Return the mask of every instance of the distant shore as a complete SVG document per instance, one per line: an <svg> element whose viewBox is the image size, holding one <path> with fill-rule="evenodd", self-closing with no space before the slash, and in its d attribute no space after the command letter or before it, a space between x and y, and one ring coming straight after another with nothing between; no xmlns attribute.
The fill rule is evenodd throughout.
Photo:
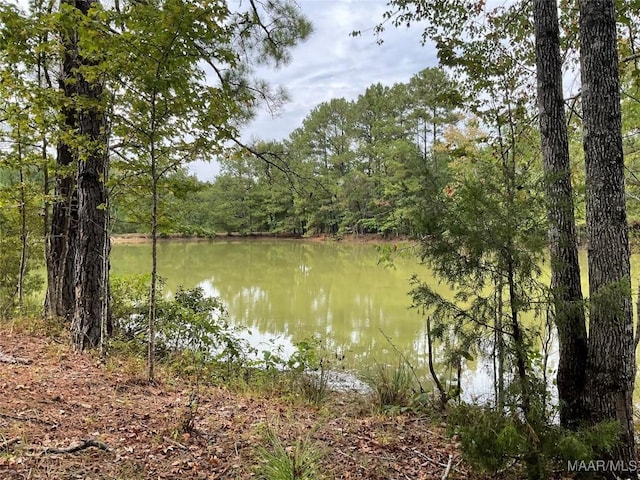
<svg viewBox="0 0 640 480"><path fill-rule="evenodd" d="M324 234L305 236L290 234L278 234L266 232L259 232L248 234L233 233L223 233L210 236L188 236L177 234L172 234L159 236L159 240L164 241L170 240L195 241L238 240L269 240L274 239L307 241L314 242L337 241L352 243L385 243L410 242L409 238L405 236L391 236L379 234L364 234L360 235L350 234L339 236ZM129 234L115 234L111 236L111 244L132 244L147 243L151 241L151 234L131 233Z"/></svg>

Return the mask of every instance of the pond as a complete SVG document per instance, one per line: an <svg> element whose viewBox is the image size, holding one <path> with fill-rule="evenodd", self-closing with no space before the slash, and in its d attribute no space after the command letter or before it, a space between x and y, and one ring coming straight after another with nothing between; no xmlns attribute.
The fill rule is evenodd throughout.
<svg viewBox="0 0 640 480"><path fill-rule="evenodd" d="M396 257L393 269L379 264L381 255L376 246L368 243L326 242L275 239L235 240L207 241L163 241L158 244L159 273L166 281L166 292L173 292L180 286L187 288L199 286L209 295L218 296L228 309L231 323L249 328L252 333L249 341L260 350L271 348L271 342L281 345L286 353L292 353L292 344L313 337L319 337L328 350L344 357L345 368L360 370L381 363L398 364L398 350L417 368L420 375L427 379L425 323L421 313L411 307L409 279L416 274L444 294L449 288L438 284L431 273L408 252ZM148 273L150 269L151 244L114 244L112 251L112 274ZM481 361L467 363L462 386L467 398L486 399L492 394L490 364ZM632 268L637 272L638 257L634 256Z"/></svg>

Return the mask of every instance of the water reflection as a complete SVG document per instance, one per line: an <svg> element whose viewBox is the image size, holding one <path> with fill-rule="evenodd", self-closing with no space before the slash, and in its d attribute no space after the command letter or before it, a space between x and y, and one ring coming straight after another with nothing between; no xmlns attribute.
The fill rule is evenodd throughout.
<svg viewBox="0 0 640 480"><path fill-rule="evenodd" d="M200 286L209 294L219 296L228 308L232 322L264 335L280 335L294 342L313 336L324 337L327 347L345 354L351 366L396 360L396 355L379 330L390 337L398 348L415 358L414 347L422 335L422 320L416 311L410 309L410 300L407 294L411 275L424 269L411 257L397 259L395 270L378 265L379 254L373 245L284 241L265 241L163 242L158 248L160 275L167 280L166 289L173 292L180 285L187 287ZM112 268L115 273L140 273L148 271L150 249L149 245L115 245L112 254Z"/></svg>
<svg viewBox="0 0 640 480"><path fill-rule="evenodd" d="M396 259L394 269L386 268L378 264L379 254L373 244L323 243L286 240L232 240L207 242L179 241L160 242L158 251L160 275L166 279L166 289L172 293L179 285L188 288L200 285L208 295L219 296L228 309L232 324L247 327L252 333L250 340L258 349L270 348L272 338L287 353L291 353L293 343L314 336L320 336L328 349L345 356L346 366L357 369L375 363L397 363L397 348L418 368L421 375L427 378L425 328L423 320L417 311L410 309L409 280L413 274L418 273L423 281L431 280L440 293L447 294L448 288L435 282L432 275L410 255ZM117 273L146 273L150 267L150 245L114 245L112 255L112 272ZM463 381L463 389L469 397L489 398L492 393L491 364L482 359L478 362L467 362ZM384 335L392 339L392 346ZM557 346L551 351L557 355Z"/></svg>

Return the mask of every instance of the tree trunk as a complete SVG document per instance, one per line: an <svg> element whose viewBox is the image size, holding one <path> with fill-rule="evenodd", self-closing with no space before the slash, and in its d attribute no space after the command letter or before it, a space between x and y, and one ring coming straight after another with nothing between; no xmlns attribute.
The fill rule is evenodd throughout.
<svg viewBox="0 0 640 480"><path fill-rule="evenodd" d="M108 157L106 147L106 128L105 117L102 107L103 87L98 81L88 82L81 73L77 73L78 97L88 100L89 105L78 110L78 125L82 148L78 166L77 188L78 204L78 225L74 283L75 289L75 305L71 329L74 348L78 350L97 347L100 343L102 335L102 322L109 317L102 311L109 308L105 299L108 294L107 276L104 269L109 267L104 257L108 249L107 221L108 217L106 179ZM76 7L86 14L95 0L76 0Z"/></svg>
<svg viewBox="0 0 640 480"><path fill-rule="evenodd" d="M85 160L80 161L78 167L78 221L77 249L75 259L75 306L72 327L73 343L76 350L98 347L102 337L102 321L109 318L102 310L109 308L104 300L108 293L107 277L104 271L108 266L104 259L105 252L108 252L107 217L107 192L104 182L104 174L107 155L104 148L94 152ZM86 113L85 118L80 121L91 130L82 132L101 144L102 131L102 115L94 111ZM111 328L107 322L107 333Z"/></svg>
<svg viewBox="0 0 640 480"><path fill-rule="evenodd" d="M59 141L57 148L57 169L55 175L55 198L52 209L51 224L47 238L47 291L44 310L50 315L70 319L75 305L73 286L75 246L75 237L77 218L75 195L75 173L72 166L76 157L72 148L67 142ZM62 70L59 80L59 89L63 91L66 104L62 107L63 127L67 134L72 134L77 131L77 113L73 103L77 93L77 86L75 81L76 71L79 65L78 60L77 43L73 32L63 32L65 51L63 55Z"/></svg>
<svg viewBox="0 0 640 480"><path fill-rule="evenodd" d="M560 423L566 427L575 427L585 417L580 398L584 390L587 349L587 338L583 300L580 279L572 188L570 174L570 162L563 94L557 0L534 0L533 4L536 44L537 90L544 173L546 178L547 213L549 226L549 244L551 268L551 288L559 346L559 359L557 382L560 405Z"/></svg>
<svg viewBox="0 0 640 480"><path fill-rule="evenodd" d="M66 175L56 174L55 198L51 216L51 225L49 231L47 243L47 273L48 277L46 303L46 310L49 316L55 316L70 319L74 307L73 280L73 260L75 253L75 235L77 224L77 214L76 210L77 204L75 197L75 178ZM63 157L58 153L58 166L63 165Z"/></svg>
<svg viewBox="0 0 640 480"><path fill-rule="evenodd" d="M47 271L47 288L45 296L45 306L44 311L46 316L53 317L53 312L51 306L49 296L50 288L54 283L49 266L49 261L51 257L49 241L50 237L50 203L49 199L50 191L50 185L48 159L48 143L46 131L42 131L40 152L43 175L43 190L44 198L42 239L45 238L45 259ZM47 68L41 54L38 61L38 71L37 75L39 88L44 86L44 76L43 71Z"/></svg>
<svg viewBox="0 0 640 480"><path fill-rule="evenodd" d="M591 423L616 419L620 426L620 444L614 454L615 458L628 462L635 459L634 430L632 408L632 397L635 375L635 356L631 297L628 234L625 204L623 152L622 145L615 7L614 0L579 0L580 18L583 118L583 137L586 171L586 207L589 248L588 255L589 265L590 313L585 401Z"/></svg>
<svg viewBox="0 0 640 480"><path fill-rule="evenodd" d="M158 93L154 87L152 94L150 126L150 173L152 200L151 225L152 247L152 260L148 328L148 349L147 353L148 359L148 378L149 382L154 382L155 378L155 346L157 302L157 285L158 281L157 268L157 243L158 209L159 202L158 187L159 176L158 173L158 160L156 148L157 120L157 107Z"/></svg>
<svg viewBox="0 0 640 480"><path fill-rule="evenodd" d="M515 356L516 376L519 384L521 395L521 403L522 411L527 421L529 420L531 413L531 380L529 372L526 352L525 337L520 324L516 287L515 266L512 254L513 249L513 245L509 245L509 251L506 263L507 283L509 294L509 317L511 330L511 334L513 339L513 351Z"/></svg>
<svg viewBox="0 0 640 480"><path fill-rule="evenodd" d="M494 338L494 375L495 401L497 409L501 412L504 407L504 383L505 345L503 331L503 292L504 288L503 284L503 280L501 276L497 276L494 282L497 308L496 307Z"/></svg>
<svg viewBox="0 0 640 480"><path fill-rule="evenodd" d="M21 239L21 250L17 289L18 307L20 315L24 315L24 286L27 269L28 249L28 237L27 222L26 199L24 167L23 163L21 139L18 147L20 162L19 172L20 188L20 195Z"/></svg>
<svg viewBox="0 0 640 480"><path fill-rule="evenodd" d="M152 143L151 150L152 211L151 222L152 250L152 258L151 279L149 308L148 329L148 349L147 353L148 359L148 378L149 382L155 382L155 346L157 302L157 285L158 281L157 268L157 237L158 215L158 205L159 201L158 192L158 180L156 171L157 169L154 146Z"/></svg>
<svg viewBox="0 0 640 480"><path fill-rule="evenodd" d="M19 205L18 209L20 216L20 259L16 285L16 294L18 313L24 315L24 290L25 278L27 270L28 248L27 212L26 207L27 198L25 184L25 173L24 144L25 140L22 136L20 122L15 129L15 136L13 139L17 147L17 157L19 185ZM14 300L10 303L14 304Z"/></svg>
<svg viewBox="0 0 640 480"><path fill-rule="evenodd" d="M48 236L48 256L47 260L48 282L46 305L50 316L56 316L67 319L71 318L75 302L73 288L74 267L73 262L75 251L77 223L77 203L75 191L75 178L56 174L55 199L52 211L50 232ZM61 165L60 161L61 157L59 153L58 158L58 165Z"/></svg>

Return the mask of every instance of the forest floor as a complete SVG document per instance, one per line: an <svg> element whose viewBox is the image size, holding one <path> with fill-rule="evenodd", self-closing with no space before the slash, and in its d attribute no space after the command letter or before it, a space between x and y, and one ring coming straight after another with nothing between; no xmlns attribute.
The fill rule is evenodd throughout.
<svg viewBox="0 0 640 480"><path fill-rule="evenodd" d="M445 479L479 478L462 461L455 441L447 437L439 420L413 414L384 415L376 412L369 397L352 394L334 394L320 407L311 406L295 396L256 391L237 391L220 386L199 386L197 411L189 407L195 386L184 379L171 377L160 370L157 383L151 384L144 379L144 362L113 356L103 364L95 355L73 353L65 335L48 336L0 325L0 479L84 479L237 479L260 478L259 469L264 463L264 451L274 452L279 444L290 457L305 448L318 456L320 479Z"/></svg>

